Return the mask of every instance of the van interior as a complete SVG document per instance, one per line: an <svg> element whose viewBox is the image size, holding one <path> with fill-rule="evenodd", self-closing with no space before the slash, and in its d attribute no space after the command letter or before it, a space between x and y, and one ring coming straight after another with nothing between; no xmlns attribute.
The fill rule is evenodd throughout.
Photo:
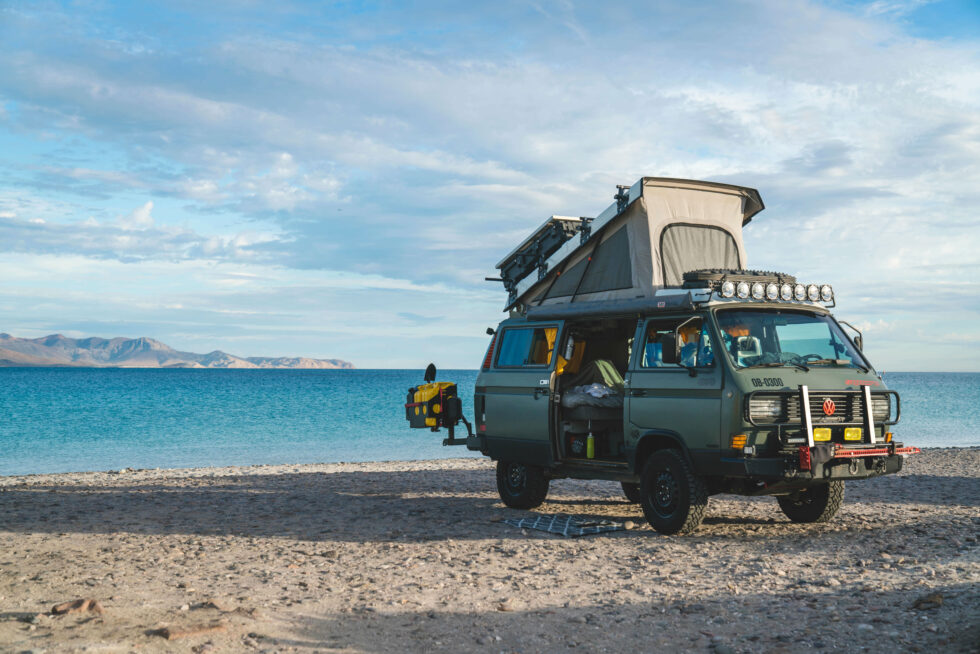
<svg viewBox="0 0 980 654"><path fill-rule="evenodd" d="M624 439L624 380L631 355L636 319L604 319L568 323L558 353L555 389L561 399L556 408L560 455L561 459L604 462L625 462Z"/></svg>

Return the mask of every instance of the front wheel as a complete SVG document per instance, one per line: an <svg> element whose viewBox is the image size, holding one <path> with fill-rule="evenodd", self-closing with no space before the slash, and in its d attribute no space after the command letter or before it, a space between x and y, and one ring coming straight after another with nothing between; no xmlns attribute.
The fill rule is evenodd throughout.
<svg viewBox="0 0 980 654"><path fill-rule="evenodd" d="M777 501L781 510L791 521L799 523L820 523L827 522L833 518L841 507L844 496L844 480L833 480L828 483L812 486L801 490L791 495L777 496Z"/></svg>
<svg viewBox="0 0 980 654"><path fill-rule="evenodd" d="M657 532L667 535L692 532L700 525L706 512L708 496L704 482L693 471L681 452L667 449L654 452L645 463L641 476L640 493L641 505L647 520Z"/></svg>
<svg viewBox="0 0 980 654"><path fill-rule="evenodd" d="M537 507L545 501L549 488L549 480L540 467L526 465L521 463L505 461L498 461L496 471L497 484L499 495L506 506L519 509L529 509Z"/></svg>

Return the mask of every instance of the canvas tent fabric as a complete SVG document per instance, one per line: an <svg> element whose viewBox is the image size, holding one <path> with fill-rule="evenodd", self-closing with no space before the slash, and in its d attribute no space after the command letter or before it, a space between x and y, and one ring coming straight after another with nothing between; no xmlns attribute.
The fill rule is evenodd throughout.
<svg viewBox="0 0 980 654"><path fill-rule="evenodd" d="M592 238L561 261L553 264L547 274L518 298L518 302L528 307L571 302L617 300L653 296L657 288L681 285L684 272L707 268L744 269L747 264L741 229L764 206L755 189L715 183L650 177L641 179L639 194L618 215L603 226Z"/></svg>

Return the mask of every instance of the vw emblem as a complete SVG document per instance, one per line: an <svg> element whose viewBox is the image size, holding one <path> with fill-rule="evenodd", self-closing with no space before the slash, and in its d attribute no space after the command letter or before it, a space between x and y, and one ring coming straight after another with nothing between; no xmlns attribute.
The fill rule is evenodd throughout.
<svg viewBox="0 0 980 654"><path fill-rule="evenodd" d="M836 408L834 401L830 398L824 398L822 406L823 413L828 416L834 415Z"/></svg>

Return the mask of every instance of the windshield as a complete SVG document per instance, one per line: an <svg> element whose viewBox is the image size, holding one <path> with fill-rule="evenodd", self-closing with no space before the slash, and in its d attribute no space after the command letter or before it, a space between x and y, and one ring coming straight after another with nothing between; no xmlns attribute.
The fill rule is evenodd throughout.
<svg viewBox="0 0 980 654"><path fill-rule="evenodd" d="M798 311L754 310L735 310L719 310L716 315L725 350L733 363L738 367L773 366L793 366L807 369L811 366L841 366L867 370L868 366L861 355L845 336L839 326L829 315Z"/></svg>

